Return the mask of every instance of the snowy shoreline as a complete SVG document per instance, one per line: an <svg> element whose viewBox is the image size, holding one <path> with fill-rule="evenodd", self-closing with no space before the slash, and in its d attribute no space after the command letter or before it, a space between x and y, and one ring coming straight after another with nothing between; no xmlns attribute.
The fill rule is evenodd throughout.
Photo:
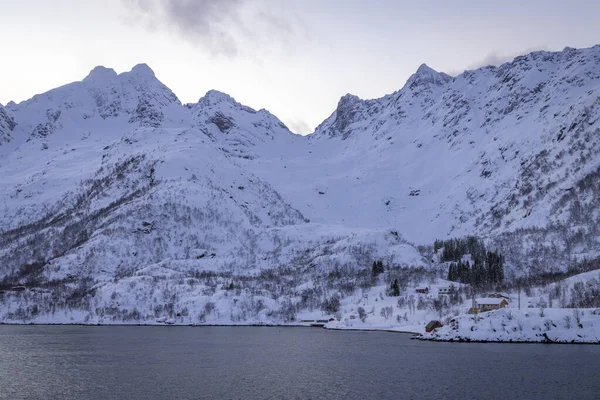
<svg viewBox="0 0 600 400"><path fill-rule="evenodd" d="M600 345L600 340L596 341L579 340L573 339L569 340L555 339L543 335L525 340L519 340L510 338L504 339L475 339L460 336L443 338L432 334L424 334L412 331L397 330L388 328L326 327L321 328L333 331L376 332L382 332L403 334L407 334L411 335L411 339L432 342L463 343L499 343L522 344L575 344ZM0 326L78 326L101 327L169 327L189 327L193 328L212 327L243 327L298 328L320 328L304 324L193 324L166 324L162 323L128 324L123 323L107 324L63 323L36 323L0 322Z"/></svg>
<svg viewBox="0 0 600 400"><path fill-rule="evenodd" d="M192 327L196 328L203 327L269 327L314 328L309 325L303 324L270 324L266 323L244 324L185 324L145 323L124 323L120 322L116 323L63 323L59 322L55 323L47 322L42 323L24 322L0 322L0 326L74 326L107 327L126 326L149 327Z"/></svg>
<svg viewBox="0 0 600 400"><path fill-rule="evenodd" d="M600 344L600 309L569 309L563 308L537 310L533 309L522 310L510 309L502 309L477 315L461 315L454 318L446 325L422 336L420 340L462 342L482 342L523 343L594 344Z"/></svg>
<svg viewBox="0 0 600 400"><path fill-rule="evenodd" d="M313 326L306 324L270 324L266 323L244 324L175 324L153 323L133 323L129 324L120 322L116 323L52 323L12 322L0 322L0 326L79 326L102 327L120 327L125 326L148 327L191 327L195 328L210 327L274 327L297 328L302 328L325 329L333 331L354 331L377 332L387 332L408 334L415 335L421 335L420 333L409 331L403 331L391 329L379 329L375 328L369 329L330 327L332 328Z"/></svg>
<svg viewBox="0 0 600 400"><path fill-rule="evenodd" d="M564 344L587 345L600 345L600 341L557 341L553 340L549 341L543 340L511 340L513 339L505 340L472 340L468 338L448 339L443 339L426 337L417 335L412 339L423 341L437 342L460 343L477 343L520 344L559 344L564 345Z"/></svg>

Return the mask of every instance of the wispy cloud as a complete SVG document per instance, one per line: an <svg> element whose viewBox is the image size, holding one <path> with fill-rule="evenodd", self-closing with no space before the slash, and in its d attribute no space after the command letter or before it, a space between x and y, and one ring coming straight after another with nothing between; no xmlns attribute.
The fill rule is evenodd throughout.
<svg viewBox="0 0 600 400"><path fill-rule="evenodd" d="M276 4L262 0L123 0L127 6L132 18L152 31L167 30L195 45L201 47L212 55L231 57L244 53L249 43L253 44L254 49L275 43L288 45L304 34L301 21L294 15Z"/></svg>
<svg viewBox="0 0 600 400"><path fill-rule="evenodd" d="M535 51L546 50L548 49L548 46L544 45L525 49L521 51L512 53L504 53L497 51L493 51L484 56L481 60L468 64L465 68L465 70L471 70L476 69L487 66L498 66L506 62L512 61L516 56L527 54ZM450 75L455 76L461 74L464 70L453 70L455 71L446 72Z"/></svg>

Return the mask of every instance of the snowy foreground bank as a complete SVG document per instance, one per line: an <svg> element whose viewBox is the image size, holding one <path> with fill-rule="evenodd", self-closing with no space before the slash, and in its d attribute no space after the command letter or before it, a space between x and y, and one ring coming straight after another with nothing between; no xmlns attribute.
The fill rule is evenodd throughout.
<svg viewBox="0 0 600 400"><path fill-rule="evenodd" d="M347 319L331 321L325 325L324 329L339 330L381 331L415 334L417 339L434 341L540 343L551 343L600 344L600 309L530 309L524 310L503 309L495 311L478 314L476 318L472 315L461 315L453 318L449 324L430 333L424 333L424 325L401 325L383 322L375 324L356 319L352 320ZM178 326L268 326L291 327L309 327L311 323L283 323L259 321L236 323L221 321L205 324L184 324L175 320L146 321L142 323L95 321L78 321L71 319L65 321L37 319L34 323L39 324L61 325L66 324L97 325L134 325L157 326L173 325ZM30 324L34 322L18 322L14 321L10 324Z"/></svg>
<svg viewBox="0 0 600 400"><path fill-rule="evenodd" d="M449 324L430 333L426 333L419 338L424 340L447 341L496 342L531 342L554 343L589 343L600 344L600 309L574 309L559 308L555 309L529 309L525 310L505 309L480 314L476 317L472 315L463 315L453 318Z"/></svg>

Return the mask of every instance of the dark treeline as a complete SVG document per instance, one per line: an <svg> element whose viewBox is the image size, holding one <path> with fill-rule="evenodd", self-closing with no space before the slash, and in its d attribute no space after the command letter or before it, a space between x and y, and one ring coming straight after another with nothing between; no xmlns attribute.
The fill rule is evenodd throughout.
<svg viewBox="0 0 600 400"><path fill-rule="evenodd" d="M486 250L484 243L476 237L472 236L446 240L436 240L434 244L434 250L436 253L441 249L440 261L445 262L450 262L448 272L447 279L451 281L459 282L477 287L489 287L497 285L503 282L504 278L504 261L502 256L498 252ZM462 259L466 254L470 256L471 261Z"/></svg>
<svg viewBox="0 0 600 400"><path fill-rule="evenodd" d="M566 271L551 271L540 273L530 274L515 279L511 281L506 282L502 285L504 290L515 290L519 288L529 288L537 286L545 286L568 278L575 275L595 270L600 270L600 258L593 259L585 259L572 264Z"/></svg>
<svg viewBox="0 0 600 400"><path fill-rule="evenodd" d="M434 252L438 252L441 248L443 250L439 260L442 262L456 262L460 261L464 255L470 255L473 260L483 259L485 257L486 251L484 244L481 240L474 236L468 236L464 238L458 238L446 240L435 240L434 245Z"/></svg>

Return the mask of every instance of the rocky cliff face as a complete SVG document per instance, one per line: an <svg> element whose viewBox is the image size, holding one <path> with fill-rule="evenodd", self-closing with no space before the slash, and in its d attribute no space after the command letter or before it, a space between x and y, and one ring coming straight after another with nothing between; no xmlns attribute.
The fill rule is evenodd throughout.
<svg viewBox="0 0 600 400"><path fill-rule="evenodd" d="M579 50L568 48L561 52L535 52L498 67L488 67L464 73L454 78L423 65L398 92L373 100L363 100L347 95L341 99L337 109L314 133L315 146L336 146L325 142L337 142L339 158L347 160L349 176L367 172L379 182L362 185L362 190L376 194L367 206L372 210L382 209L381 201L387 196L392 204L401 201L409 214L419 215L422 221L435 224L436 236L472 230L492 236L510 230L565 224L570 226L582 208L589 221L598 221L598 210L593 189L582 182L593 181L599 169L600 131L597 122L600 117L600 46ZM365 152L376 161L351 164ZM401 189L403 196L397 198L399 190L380 191L382 185ZM398 218L403 212L394 210L394 215L380 219ZM418 204L411 205L410 195L418 197ZM436 222L436 209L444 222ZM578 191L577 187L586 187L585 193ZM344 185L353 186L349 178Z"/></svg>
<svg viewBox="0 0 600 400"><path fill-rule="evenodd" d="M7 143L11 141L11 133L14 129L16 125L14 120L2 105L0 105L0 145Z"/></svg>

